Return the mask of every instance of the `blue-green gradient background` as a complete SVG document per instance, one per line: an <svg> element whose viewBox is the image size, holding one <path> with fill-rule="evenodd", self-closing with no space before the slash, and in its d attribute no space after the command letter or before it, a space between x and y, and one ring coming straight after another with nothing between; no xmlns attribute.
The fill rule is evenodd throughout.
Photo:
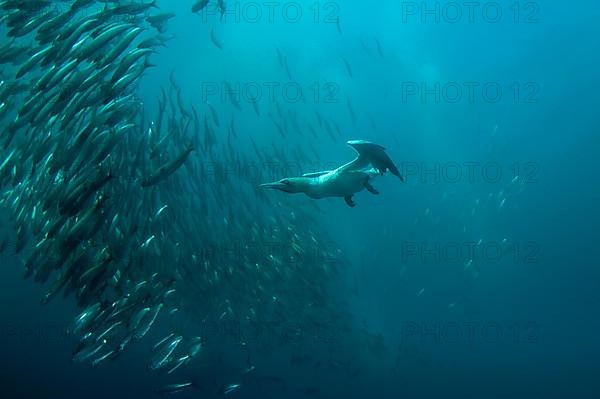
<svg viewBox="0 0 600 399"><path fill-rule="evenodd" d="M143 77L138 89L151 119L161 85L168 85L172 70L186 102L199 106L208 99L226 122L235 111L239 134L235 150L252 152L248 138L277 147L306 146L311 134L282 138L267 115L276 111L273 102L261 101L262 118L257 118L250 103L242 101L240 113L217 95L204 98L206 85L228 81L242 84L291 81L278 63L276 48L287 58L292 80L310 94L307 102L293 103L277 92L279 106L313 121L315 110L338 123L345 139L364 138L384 145L394 160L410 172L404 185L388 175L375 181L380 197L360 192L355 198L358 207L350 209L340 200L322 201L322 226L350 260L342 272L352 291L340 290L357 327L351 332L339 331L340 343L306 348L309 359L326 358L332 363L315 369L312 361L300 365L290 362L289 347L280 353L256 355L264 374L283 378L287 384L249 383L232 395L242 398L367 397L406 398L453 397L468 398L593 398L599 393L600 356L598 311L600 284L598 265L598 187L597 166L600 125L598 108L600 40L598 29L600 5L592 1L565 2L553 0L515 3L520 11L516 22L513 1L497 1L504 14L496 24L482 17L483 1L469 22L468 8L462 4L463 17L455 23L430 15L406 15L406 7L425 5L388 0L369 2L348 1L317 4L322 11L316 24L309 0L296 3L304 13L299 23L286 22L277 6L272 23L267 15L252 23L253 14L228 14L223 22L214 15L191 15L191 1L157 1L162 10L176 12L167 29L176 37L151 60L156 66ZM136 345L118 361L96 369L70 362L75 341L61 333L77 310L69 298L40 306L43 288L23 279L17 257L5 253L2 258L0 300L0 379L3 398L154 398L158 379L145 370L148 349L167 327L162 325L152 338ZM523 251L494 262L479 258L467 268L465 254L456 262L406 252L411 244L431 248L439 245L480 241L499 244L504 238ZM312 140L322 163L347 161L351 153L342 140L335 144L326 136ZM430 88L456 83L465 89L461 99L453 103L442 93L439 103L433 95L407 95L407 88L424 83ZM491 181L479 168L469 181L465 162L497 163L503 172L499 181ZM451 165L463 165L462 177L455 181L442 174L436 184L435 173L421 175L422 168ZM335 83L337 104L313 100L309 87ZM220 375L229 372L226 365L209 358L200 360L197 373ZM503 97L494 103L481 93L486 82L502 88ZM371 336L372 347L352 347L346 334ZM182 398L212 397L210 388L178 394ZM439 329L460 327L462 336L454 342ZM501 329L499 340L481 332L485 324ZM340 28L323 20L331 10L340 20ZM472 102L463 82L478 82ZM220 51L210 41L212 28L224 47ZM473 340L467 336L470 323L476 324ZM353 77L349 78L342 57L351 65ZM4 214L3 231L12 231ZM347 109L350 98L357 122ZM527 173L531 180L511 182ZM298 197L299 207L312 200ZM423 3L432 10L437 2Z"/></svg>

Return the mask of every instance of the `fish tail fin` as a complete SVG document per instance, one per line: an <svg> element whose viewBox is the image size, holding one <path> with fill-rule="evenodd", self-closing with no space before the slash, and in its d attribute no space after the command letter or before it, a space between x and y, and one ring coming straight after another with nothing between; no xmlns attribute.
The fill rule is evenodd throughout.
<svg viewBox="0 0 600 399"><path fill-rule="evenodd" d="M189 144L188 142L187 149L191 152L196 150L196 146L193 139L190 139Z"/></svg>
<svg viewBox="0 0 600 399"><path fill-rule="evenodd" d="M144 61L144 69L149 68L156 67L156 65L150 62L148 58L147 57Z"/></svg>

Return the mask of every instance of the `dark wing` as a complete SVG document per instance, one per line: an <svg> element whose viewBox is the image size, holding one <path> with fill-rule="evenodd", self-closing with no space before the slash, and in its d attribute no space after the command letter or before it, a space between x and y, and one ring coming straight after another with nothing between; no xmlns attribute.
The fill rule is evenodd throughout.
<svg viewBox="0 0 600 399"><path fill-rule="evenodd" d="M404 180L397 167L389 157L385 151L385 148L377 144L362 140L352 140L347 142L355 151L358 155L356 159L341 167L340 170L346 171L355 170L363 170L371 165L382 175L388 170L394 175L398 176L403 182Z"/></svg>

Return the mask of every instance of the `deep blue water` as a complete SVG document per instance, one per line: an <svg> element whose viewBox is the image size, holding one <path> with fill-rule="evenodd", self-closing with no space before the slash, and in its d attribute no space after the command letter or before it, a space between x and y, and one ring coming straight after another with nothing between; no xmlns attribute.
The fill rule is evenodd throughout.
<svg viewBox="0 0 600 399"><path fill-rule="evenodd" d="M470 22L467 7L458 3L380 1L375 3L353 1L320 3L318 23L308 1L292 3L304 13L297 24L286 20L280 10L287 2L279 3L271 23L264 3L251 3L265 13L256 23L246 1L222 22L215 15L191 15L189 1L157 1L163 10L176 12L167 29L176 37L151 60L156 66L141 81L139 91L151 117L161 84L167 85L172 70L187 101L198 105L207 100L226 116L232 111L229 102L221 100L222 81L264 87L265 82L301 87L310 100L296 103L275 89L277 103L304 118L314 118L314 108L339 123L343 140L315 140L319 166L346 161L352 154L343 141L360 137L383 145L407 176L403 185L390 175L375 180L380 197L363 192L356 195L357 208L348 208L342 200L322 200L322 227L350 261L342 269L345 305L359 327L352 332L336 331L336 341L307 346L300 351L312 360L326 354L331 363L315 368L313 360L299 365L290 362L290 349L260 354L255 359L268 373L286 379L285 390L279 383L247 384L232 397L390 397L592 398L599 393L600 356L598 311L600 283L597 261L599 191L597 173L599 118L597 109L600 5L591 1L568 3L558 1L481 3ZM148 341L135 346L118 361L96 369L70 361L74 340L62 332L77 310L70 298L40 306L44 288L25 280L14 256L3 255L0 300L2 358L0 379L5 398L154 398L157 378L145 371ZM250 103L241 96L243 111L236 118L243 137L253 136L261 145L293 146L309 139L310 134L283 140L267 117L256 119ZM204 375L227 373L227 366L200 359L196 366ZM287 58L292 78L278 65L276 48ZM481 11L486 5L503 11L499 22ZM220 51L209 41L212 28L224 47ZM334 102L325 101L327 83L335 87ZM330 11L340 22L341 32L325 19ZM191 391L173 397L211 396L206 392ZM274 112L274 103L262 100L262 113ZM423 6L433 10L439 4L440 16L421 13ZM464 14L457 22L452 21L457 3ZM350 64L353 77L349 77L342 57ZM355 114L355 123L348 110L348 97ZM242 137L239 148L250 146ZM300 206L312 200L298 198ZM206 90L216 87L217 95Z"/></svg>

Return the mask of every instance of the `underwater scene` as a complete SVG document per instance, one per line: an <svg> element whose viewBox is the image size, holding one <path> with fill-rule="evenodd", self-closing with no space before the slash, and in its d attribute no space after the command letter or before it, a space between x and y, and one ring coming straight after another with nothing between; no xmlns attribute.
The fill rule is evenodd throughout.
<svg viewBox="0 0 600 399"><path fill-rule="evenodd" d="M597 398L600 393L600 274L597 263L600 188L597 178L600 123L597 94L600 89L600 4L592 1L511 1L199 0L0 0L0 397L41 399L160 398Z"/></svg>

